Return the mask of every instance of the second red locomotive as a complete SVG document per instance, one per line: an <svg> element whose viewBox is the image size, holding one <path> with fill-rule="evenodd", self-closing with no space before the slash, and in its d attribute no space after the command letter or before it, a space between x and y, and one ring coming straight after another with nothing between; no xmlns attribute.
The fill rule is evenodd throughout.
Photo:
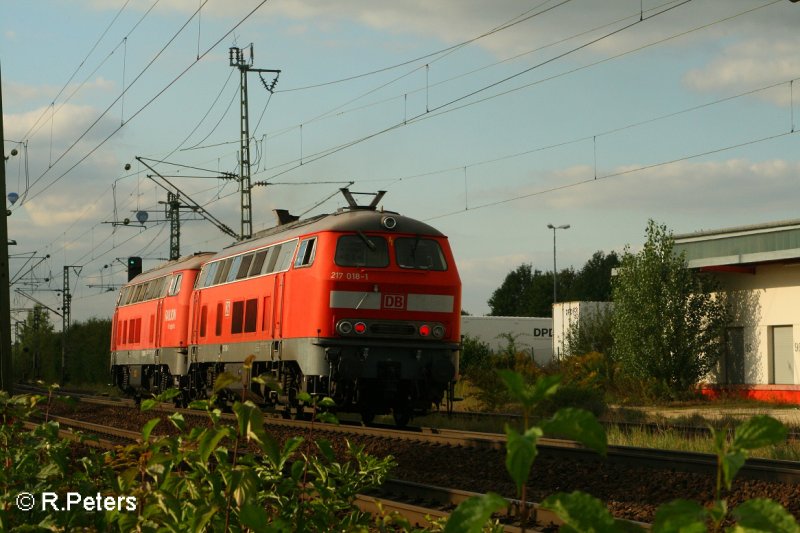
<svg viewBox="0 0 800 533"><path fill-rule="evenodd" d="M136 277L122 289L115 312L111 351L111 369L115 383L128 393L157 392L176 386L186 400L205 397L213 388L216 377L224 371L242 377L238 393L296 414L303 411L296 398L299 392L332 397L340 411L359 412L367 423L376 415L392 412L399 426L436 405L451 401L458 372L461 284L447 238L428 224L376 208L380 195L368 206L358 206L347 189L343 191L350 207L309 219L286 222L215 254L200 254L164 265ZM254 376L261 376L280 387L267 387Z"/></svg>

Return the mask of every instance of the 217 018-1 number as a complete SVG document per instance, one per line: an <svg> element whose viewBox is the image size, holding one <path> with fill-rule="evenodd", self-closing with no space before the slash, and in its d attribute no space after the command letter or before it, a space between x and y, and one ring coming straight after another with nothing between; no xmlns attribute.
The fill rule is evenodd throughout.
<svg viewBox="0 0 800 533"><path fill-rule="evenodd" d="M369 279L368 273L354 272L342 272L332 271L330 275L330 279L337 280L341 280L343 279L357 281L365 281Z"/></svg>

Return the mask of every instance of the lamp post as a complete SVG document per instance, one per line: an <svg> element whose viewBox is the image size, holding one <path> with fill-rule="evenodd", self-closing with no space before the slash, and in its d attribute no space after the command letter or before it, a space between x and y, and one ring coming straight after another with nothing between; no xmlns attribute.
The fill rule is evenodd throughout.
<svg viewBox="0 0 800 533"><path fill-rule="evenodd" d="M557 226L551 225L553 224L548 224L546 227L553 230L553 285L553 303L555 304L557 301L557 281L556 258L556 230L561 229L565 230L570 228L569 224Z"/></svg>

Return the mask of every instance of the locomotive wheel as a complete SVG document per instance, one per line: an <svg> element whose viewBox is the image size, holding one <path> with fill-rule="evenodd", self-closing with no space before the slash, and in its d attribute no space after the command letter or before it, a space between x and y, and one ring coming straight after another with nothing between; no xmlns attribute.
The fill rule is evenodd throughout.
<svg viewBox="0 0 800 533"><path fill-rule="evenodd" d="M375 418L375 414L373 411L369 410L363 410L361 413L361 419L363 424L365 425L369 425L373 423Z"/></svg>

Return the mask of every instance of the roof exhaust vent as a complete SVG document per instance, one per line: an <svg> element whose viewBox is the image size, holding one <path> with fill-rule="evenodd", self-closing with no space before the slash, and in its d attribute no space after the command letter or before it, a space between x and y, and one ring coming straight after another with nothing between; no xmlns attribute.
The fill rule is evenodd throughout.
<svg viewBox="0 0 800 533"><path fill-rule="evenodd" d="M288 210L284 209L273 209L278 221L278 225L284 225L299 220L299 216L291 215Z"/></svg>

